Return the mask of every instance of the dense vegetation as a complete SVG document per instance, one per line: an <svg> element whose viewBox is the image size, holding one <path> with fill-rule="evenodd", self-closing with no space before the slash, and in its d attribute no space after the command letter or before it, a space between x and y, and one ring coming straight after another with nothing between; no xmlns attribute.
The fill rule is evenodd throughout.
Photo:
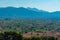
<svg viewBox="0 0 60 40"><path fill-rule="evenodd" d="M10 19L4 18L6 19L0 19L0 31L4 32L5 31L12 31L10 30L15 31L17 31L22 33L34 31L35 32L40 32L46 30L50 31L53 30L59 32L60 32L60 20L58 19L59 20L55 19L56 20L52 19L53 20L47 19L46 20L40 19Z"/></svg>
<svg viewBox="0 0 60 40"><path fill-rule="evenodd" d="M8 31L9 32L9 31L18 32L23 35L24 34L28 33L28 32L36 32L39 35L38 33L43 33L43 36L45 33L44 31L52 31L51 33L54 33L52 35L55 34L55 32L59 33L59 35L56 36L60 38L60 19L19 19L17 18L17 19L2 18L0 19L0 35L2 31L3 34L1 35L1 37L4 36L5 33L5 31ZM29 40L31 39L31 40L34 38L37 40L35 37L32 37L32 39L30 37ZM50 37L46 37L47 38L49 39ZM36 38L40 39L39 37ZM51 37L51 38L54 38L54 37ZM26 40L28 40L28 38ZM25 39L25 38L22 38ZM53 31L52 31L53 30ZM12 33L12 32L11 33ZM48 33L49 34L49 33ZM15 35L15 34L14 35ZM34 34L33 34L34 35ZM19 36L19 35L18 36ZM19 38L19 37L18 37ZM44 37L45 38L45 37ZM45 40L45 39L44 40Z"/></svg>
<svg viewBox="0 0 60 40"><path fill-rule="evenodd" d="M28 38L24 38L23 35L20 34L20 33L9 31L11 32L6 32L0 33L0 40L58 40L58 38L52 37L45 37L47 36L43 37L45 36L38 37L34 37Z"/></svg>

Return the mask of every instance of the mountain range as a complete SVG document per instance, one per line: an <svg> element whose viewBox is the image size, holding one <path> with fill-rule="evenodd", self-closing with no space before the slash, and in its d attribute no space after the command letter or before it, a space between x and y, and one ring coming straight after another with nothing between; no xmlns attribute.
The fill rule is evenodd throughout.
<svg viewBox="0 0 60 40"><path fill-rule="evenodd" d="M17 8L13 7L8 7L4 8L0 8L0 18L43 18L41 19L48 18L60 18L60 11L50 12L42 10L40 10L36 8L32 8L28 7L28 8L21 7Z"/></svg>

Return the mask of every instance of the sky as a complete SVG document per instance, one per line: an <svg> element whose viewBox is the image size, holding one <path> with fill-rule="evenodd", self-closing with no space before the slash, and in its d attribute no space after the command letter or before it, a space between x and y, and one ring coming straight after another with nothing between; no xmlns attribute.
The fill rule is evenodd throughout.
<svg viewBox="0 0 60 40"><path fill-rule="evenodd" d="M40 10L51 11L60 11L60 0L0 0L0 7L6 7L10 6L11 7L27 7L36 8Z"/></svg>

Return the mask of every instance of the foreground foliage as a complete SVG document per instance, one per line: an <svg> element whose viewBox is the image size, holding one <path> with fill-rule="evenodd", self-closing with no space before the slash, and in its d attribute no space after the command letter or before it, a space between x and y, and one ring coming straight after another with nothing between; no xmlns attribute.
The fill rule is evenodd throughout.
<svg viewBox="0 0 60 40"><path fill-rule="evenodd" d="M24 36L19 33L10 31L11 32L6 32L0 33L0 40L58 40L58 38L52 37L40 36L42 37L34 37L28 38L22 37Z"/></svg>

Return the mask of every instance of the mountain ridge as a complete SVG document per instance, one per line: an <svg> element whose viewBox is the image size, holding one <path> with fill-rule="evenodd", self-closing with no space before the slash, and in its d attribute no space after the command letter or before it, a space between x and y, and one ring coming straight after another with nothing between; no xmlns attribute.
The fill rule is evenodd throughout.
<svg viewBox="0 0 60 40"><path fill-rule="evenodd" d="M36 8L30 8L18 7L20 8L12 7L6 7L4 8L0 8L0 17L1 17L5 18L3 17L11 18L60 18L60 11L50 12L42 10L40 10Z"/></svg>

